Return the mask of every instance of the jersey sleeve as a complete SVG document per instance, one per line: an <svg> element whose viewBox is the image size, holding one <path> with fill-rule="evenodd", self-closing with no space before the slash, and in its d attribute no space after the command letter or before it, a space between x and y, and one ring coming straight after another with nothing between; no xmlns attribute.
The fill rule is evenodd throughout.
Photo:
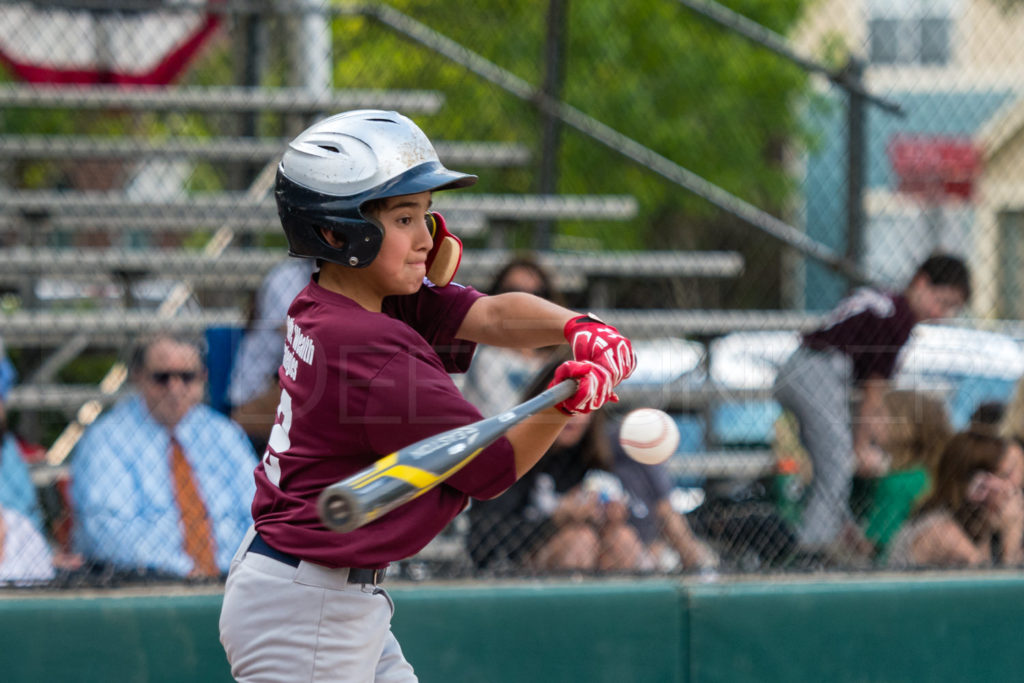
<svg viewBox="0 0 1024 683"><path fill-rule="evenodd" d="M415 295L386 297L383 307L385 313L404 322L413 328L430 344L441 359L447 372L463 373L469 368L477 344L455 337L472 304L485 295L471 287L452 283L445 287L423 285Z"/></svg>
<svg viewBox="0 0 1024 683"><path fill-rule="evenodd" d="M370 383L366 413L365 430L369 446L378 454L385 455L423 439L483 419L478 410L461 396L451 379L440 366L414 354L398 353L388 361ZM469 496L481 498L493 497L508 488L515 480L515 467L512 447L506 438L500 438L447 480L446 484Z"/></svg>
<svg viewBox="0 0 1024 683"><path fill-rule="evenodd" d="M845 352L853 361L855 379L860 381L876 375L887 378L892 376L900 349L905 342L914 324L914 319L904 298L877 291L869 288L862 288L853 295L842 301L831 314L826 326L805 336L805 343L815 349L834 348Z"/></svg>

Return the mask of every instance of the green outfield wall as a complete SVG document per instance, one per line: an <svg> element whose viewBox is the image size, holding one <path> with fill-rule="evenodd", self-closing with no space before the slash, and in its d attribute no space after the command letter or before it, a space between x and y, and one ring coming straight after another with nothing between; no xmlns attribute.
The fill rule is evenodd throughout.
<svg viewBox="0 0 1024 683"><path fill-rule="evenodd" d="M394 630L423 682L584 681L713 683L757 682L814 683L828 682L1024 681L1024 576L1003 575L922 577L893 580L794 580L692 583L661 580L511 584L474 583L433 585L397 584L390 589L396 603ZM146 596L106 593L87 597L14 592L0 597L0 679L6 682L69 681L80 683L123 681L231 681L217 635L220 594Z"/></svg>

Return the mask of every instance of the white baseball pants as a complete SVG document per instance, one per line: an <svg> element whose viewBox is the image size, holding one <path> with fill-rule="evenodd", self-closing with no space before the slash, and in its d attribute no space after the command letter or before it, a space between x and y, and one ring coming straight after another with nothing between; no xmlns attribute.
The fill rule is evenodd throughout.
<svg viewBox="0 0 1024 683"><path fill-rule="evenodd" d="M814 472L798 532L798 540L805 548L821 548L835 540L844 524L852 520L849 503L855 466L850 407L850 392L853 384L852 361L840 351L816 351L800 346L791 356L779 371L773 390L775 397L783 407L793 412L799 423L800 440L811 458Z"/></svg>
<svg viewBox="0 0 1024 683"><path fill-rule="evenodd" d="M246 552L255 531L250 529L231 564L219 623L220 635L234 678L245 683L356 682L392 683L418 681L389 627L394 607L388 594L380 587L347 583L348 569L331 569L304 561L296 568L260 554Z"/></svg>

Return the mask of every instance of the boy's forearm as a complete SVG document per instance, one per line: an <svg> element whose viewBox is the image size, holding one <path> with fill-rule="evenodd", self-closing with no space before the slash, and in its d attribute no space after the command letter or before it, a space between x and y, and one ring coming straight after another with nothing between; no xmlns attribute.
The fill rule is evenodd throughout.
<svg viewBox="0 0 1024 683"><path fill-rule="evenodd" d="M554 408L549 408L510 428L506 435L513 448L517 480L525 474L544 456L568 421L569 417Z"/></svg>
<svg viewBox="0 0 1024 683"><path fill-rule="evenodd" d="M489 345L510 348L538 348L566 343L564 332L565 324L579 313L527 293L512 292L482 298L474 303L459 329L459 338Z"/></svg>

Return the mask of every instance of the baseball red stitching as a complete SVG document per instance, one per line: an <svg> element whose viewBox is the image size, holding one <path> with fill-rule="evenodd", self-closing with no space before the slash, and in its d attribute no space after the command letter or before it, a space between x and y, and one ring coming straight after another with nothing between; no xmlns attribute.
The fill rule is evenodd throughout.
<svg viewBox="0 0 1024 683"><path fill-rule="evenodd" d="M627 445L638 448L649 448L658 445L667 435L668 430L667 417L663 412L658 415L658 422L661 426L661 431L655 436L648 441L636 441L632 439L621 439L620 444Z"/></svg>

